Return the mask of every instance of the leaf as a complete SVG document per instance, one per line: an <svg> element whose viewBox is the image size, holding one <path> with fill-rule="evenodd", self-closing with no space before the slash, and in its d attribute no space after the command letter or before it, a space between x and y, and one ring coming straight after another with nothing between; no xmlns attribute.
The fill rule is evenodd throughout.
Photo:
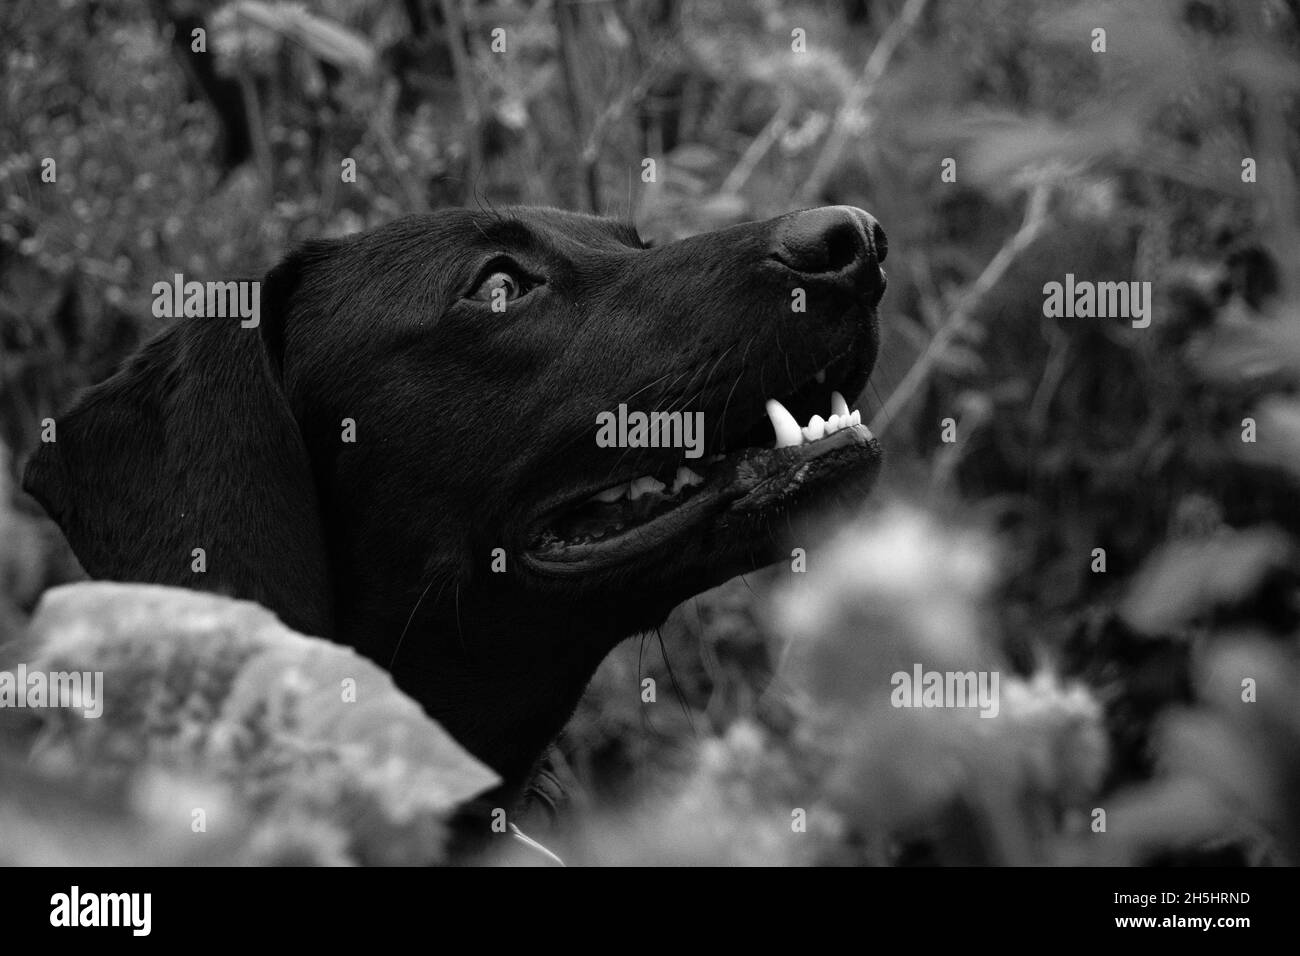
<svg viewBox="0 0 1300 956"><path fill-rule="evenodd" d="M671 166L677 169L686 170L696 174L704 175L717 168L721 160L721 155L716 149L700 143L686 143L675 148L668 156L668 161Z"/></svg>
<svg viewBox="0 0 1300 956"><path fill-rule="evenodd" d="M1173 543L1162 548L1138 573L1120 614L1137 630L1152 633L1177 628L1219 605L1245 598L1260 582L1267 571L1286 562L1289 551L1287 540L1278 531L1253 530L1241 532L1227 532L1205 541Z"/></svg>
<svg viewBox="0 0 1300 956"><path fill-rule="evenodd" d="M377 60L374 48L365 37L335 22L311 14L302 5L291 3L265 3L258 0L240 0L233 7L239 18L301 45L313 55L342 69L355 69L366 74L372 71Z"/></svg>

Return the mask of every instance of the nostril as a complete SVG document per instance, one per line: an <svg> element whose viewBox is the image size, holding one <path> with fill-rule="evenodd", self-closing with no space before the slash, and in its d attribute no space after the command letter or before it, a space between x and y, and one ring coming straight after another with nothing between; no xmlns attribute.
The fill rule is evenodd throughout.
<svg viewBox="0 0 1300 956"><path fill-rule="evenodd" d="M859 233L854 223L845 219L826 233L824 237L824 253L822 267L814 271L827 272L838 272L848 267L860 258L862 251Z"/></svg>

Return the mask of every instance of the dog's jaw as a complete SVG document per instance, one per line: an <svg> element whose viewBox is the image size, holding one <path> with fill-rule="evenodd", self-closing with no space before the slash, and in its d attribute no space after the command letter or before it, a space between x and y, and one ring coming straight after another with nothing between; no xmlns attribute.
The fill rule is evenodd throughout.
<svg viewBox="0 0 1300 956"><path fill-rule="evenodd" d="M720 567L736 555L754 553L755 543L771 539L770 529L800 512L809 501L848 488L865 495L877 477L882 459L882 448L864 425L850 425L812 441L768 449L748 449L714 464L701 484L686 490L679 504L669 497L670 509L647 522L590 543L561 544L548 550L526 551L521 557L531 573L556 580L616 572L623 566L632 566L653 579L662 567L689 568L692 557L701 565ZM615 506L596 504L597 510L613 512L615 521L620 516ZM736 573L748 569L737 565Z"/></svg>

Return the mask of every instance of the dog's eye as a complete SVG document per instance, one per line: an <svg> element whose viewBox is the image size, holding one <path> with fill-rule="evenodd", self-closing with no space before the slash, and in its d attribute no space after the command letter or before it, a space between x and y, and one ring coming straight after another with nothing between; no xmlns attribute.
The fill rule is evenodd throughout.
<svg viewBox="0 0 1300 956"><path fill-rule="evenodd" d="M473 300L489 302L498 301L501 294L498 290L504 290L504 301L512 301L523 295L529 288L521 278L508 272L502 271L495 271L487 275L466 297Z"/></svg>

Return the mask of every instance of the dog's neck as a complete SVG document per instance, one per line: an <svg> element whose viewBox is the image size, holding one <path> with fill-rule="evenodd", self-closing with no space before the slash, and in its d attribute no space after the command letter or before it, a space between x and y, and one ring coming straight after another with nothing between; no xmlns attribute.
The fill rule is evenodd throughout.
<svg viewBox="0 0 1300 956"><path fill-rule="evenodd" d="M327 537L332 577L351 586L333 591L332 636L389 670L400 689L420 703L461 745L503 777L501 806L522 792L548 748L567 723L600 663L620 641L658 626L688 593L648 593L644 583L632 601L626 588L577 594L573 588L548 593L522 592L511 575L471 574L471 557L450 551L441 565L418 568L418 581L406 557L428 547L423 539L402 540L408 529L398 526L373 527L373 514L364 506L375 494L340 492L331 481L327 458L317 478L331 531Z"/></svg>
<svg viewBox="0 0 1300 956"><path fill-rule="evenodd" d="M338 637L391 671L398 686L418 701L462 745L503 777L502 800L508 802L521 791L547 748L567 722L601 661L620 641L644 628L630 625L614 608L604 612L584 606L582 615L565 615L552 604L477 598L462 592L417 613L387 616L375 608L340 608ZM652 627L667 615L668 606L653 620L646 620L644 627Z"/></svg>

